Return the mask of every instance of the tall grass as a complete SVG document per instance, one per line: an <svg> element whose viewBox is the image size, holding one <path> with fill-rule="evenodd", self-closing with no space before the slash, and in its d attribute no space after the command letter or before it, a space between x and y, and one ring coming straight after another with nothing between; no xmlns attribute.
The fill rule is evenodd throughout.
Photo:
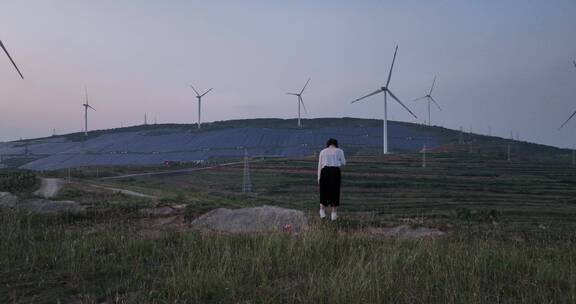
<svg viewBox="0 0 576 304"><path fill-rule="evenodd" d="M477 236L458 235L445 239L412 241L396 239L371 239L352 234L344 234L336 226L320 225L296 237L284 234L242 236L234 235L203 235L196 233L167 234L158 239L147 239L134 229L135 225L117 219L95 225L70 224L57 219L0 212L0 303L52 303L74 301L85 303L98 303L105 300L120 303L381 303L496 303L501 302L576 303L576 248L572 242L542 239L532 242L503 242Z"/></svg>

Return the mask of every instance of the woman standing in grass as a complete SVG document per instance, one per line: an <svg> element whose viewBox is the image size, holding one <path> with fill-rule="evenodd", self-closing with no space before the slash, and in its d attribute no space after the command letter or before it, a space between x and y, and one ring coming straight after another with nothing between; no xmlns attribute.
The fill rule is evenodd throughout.
<svg viewBox="0 0 576 304"><path fill-rule="evenodd" d="M340 167L346 164L344 153L338 146L338 140L331 138L327 141L327 147L320 152L318 164L318 180L320 195L320 207L319 214L322 219L326 217L325 206L331 206L331 220L337 220L337 215L336 210L339 205L340 197L341 175Z"/></svg>

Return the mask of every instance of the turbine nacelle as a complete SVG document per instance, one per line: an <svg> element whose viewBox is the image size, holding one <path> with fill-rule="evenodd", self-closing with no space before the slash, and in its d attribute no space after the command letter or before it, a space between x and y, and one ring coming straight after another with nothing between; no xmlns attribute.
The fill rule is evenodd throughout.
<svg viewBox="0 0 576 304"><path fill-rule="evenodd" d="M89 108L95 111L97 110L88 104L83 104L82 106L86 108L86 109Z"/></svg>

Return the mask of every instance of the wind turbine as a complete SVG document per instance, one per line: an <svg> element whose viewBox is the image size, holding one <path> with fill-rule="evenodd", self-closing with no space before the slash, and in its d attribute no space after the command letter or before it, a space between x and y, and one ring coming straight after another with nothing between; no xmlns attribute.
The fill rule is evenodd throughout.
<svg viewBox="0 0 576 304"><path fill-rule="evenodd" d="M20 76L23 80L24 78L22 74L16 64L7 50L1 40L0 41L0 46L4 51Z"/></svg>
<svg viewBox="0 0 576 304"><path fill-rule="evenodd" d="M96 109L89 105L88 98L87 89L85 86L85 104L81 105L84 107L85 113L85 126L84 133L86 138L88 134L88 108L92 109L92 110L96 111Z"/></svg>
<svg viewBox="0 0 576 304"><path fill-rule="evenodd" d="M426 99L428 103L428 126L432 125L431 124L431 103L434 103L440 111L441 110L442 110L438 103L437 103L431 95L435 84L436 78L436 76L435 76L431 87L427 95L424 96L416 99L413 101L416 101Z"/></svg>
<svg viewBox="0 0 576 304"><path fill-rule="evenodd" d="M205 92L206 93L200 94L191 84L190 86L194 91L197 94L196 97L198 100L198 129L202 128L201 127L201 101L202 97L209 93L214 88L211 88Z"/></svg>
<svg viewBox="0 0 576 304"><path fill-rule="evenodd" d="M558 130L562 129L575 115L576 117L576 111L558 128Z"/></svg>
<svg viewBox="0 0 576 304"><path fill-rule="evenodd" d="M312 78L309 78L300 92L301 93L287 93L285 94L297 96L298 98L298 128L301 128L301 106L303 107L305 112L307 113L303 100L302 95L308 84L311 79Z"/></svg>
<svg viewBox="0 0 576 304"><path fill-rule="evenodd" d="M387 126L387 96L389 95L403 107L413 116L416 118L418 117L405 105L389 90L389 86L393 69L394 64L398 48L398 46L396 46L387 81L385 86L380 87L379 89L367 95L352 101L352 103L362 100L369 97L384 92L384 106L383 139L383 153L388 155L388 149Z"/></svg>
<svg viewBox="0 0 576 304"><path fill-rule="evenodd" d="M558 128L558 130L562 129L575 115L576 117L576 111ZM574 67L576 68L576 60L573 60Z"/></svg>

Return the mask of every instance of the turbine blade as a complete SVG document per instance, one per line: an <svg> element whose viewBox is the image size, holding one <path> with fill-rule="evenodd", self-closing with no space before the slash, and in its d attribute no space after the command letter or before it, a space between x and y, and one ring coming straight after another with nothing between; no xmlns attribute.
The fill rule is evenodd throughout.
<svg viewBox="0 0 576 304"><path fill-rule="evenodd" d="M207 94L214 89L212 88L211 88L204 93L205 94L200 95L200 97L202 97Z"/></svg>
<svg viewBox="0 0 576 304"><path fill-rule="evenodd" d="M96 109L89 105L86 106L92 109L92 110L96 111Z"/></svg>
<svg viewBox="0 0 576 304"><path fill-rule="evenodd" d="M432 96L429 96L430 100L437 106L439 110L443 110L442 109L440 106L435 100Z"/></svg>
<svg viewBox="0 0 576 304"><path fill-rule="evenodd" d="M434 76L434 78L433 83L429 92L429 95L431 95L436 81L436 76Z"/></svg>
<svg viewBox="0 0 576 304"><path fill-rule="evenodd" d="M379 89L369 94L355 100L350 103L354 103L361 100L366 98L377 94L384 91L383 89Z"/></svg>
<svg viewBox="0 0 576 304"><path fill-rule="evenodd" d="M90 104L88 102L88 97L87 88L85 85L85 97L86 105Z"/></svg>
<svg viewBox="0 0 576 304"><path fill-rule="evenodd" d="M285 94L290 95L299 96L299 94L297 93L287 93Z"/></svg>
<svg viewBox="0 0 576 304"><path fill-rule="evenodd" d="M395 50L392 63L390 69L387 81L385 87L388 87L389 83L390 83L391 79L392 72L395 60L398 48L398 44L395 49Z"/></svg>
<svg viewBox="0 0 576 304"><path fill-rule="evenodd" d="M12 58L8 51L5 47L1 40L0 41L0 45L4 51L15 68L22 79L24 79L24 78L21 72Z"/></svg>
<svg viewBox="0 0 576 304"><path fill-rule="evenodd" d="M424 99L425 99L429 96L425 96L412 100L414 101L418 101Z"/></svg>
<svg viewBox="0 0 576 304"><path fill-rule="evenodd" d="M303 93L311 79L312 78L309 78L302 89L300 93L300 95Z"/></svg>
<svg viewBox="0 0 576 304"><path fill-rule="evenodd" d="M306 114L308 114L307 110L303 101L303 99L300 95L299 98L299 102L301 103Z"/></svg>
<svg viewBox="0 0 576 304"><path fill-rule="evenodd" d="M576 114L576 110L560 127L557 129L559 130L563 128Z"/></svg>
<svg viewBox="0 0 576 304"><path fill-rule="evenodd" d="M387 93L401 105L413 116L416 118L418 118L412 111L397 98L390 90L387 90Z"/></svg>
<svg viewBox="0 0 576 304"><path fill-rule="evenodd" d="M197 95L197 96L201 96L200 95L196 89L191 85L190 86L194 91Z"/></svg>

